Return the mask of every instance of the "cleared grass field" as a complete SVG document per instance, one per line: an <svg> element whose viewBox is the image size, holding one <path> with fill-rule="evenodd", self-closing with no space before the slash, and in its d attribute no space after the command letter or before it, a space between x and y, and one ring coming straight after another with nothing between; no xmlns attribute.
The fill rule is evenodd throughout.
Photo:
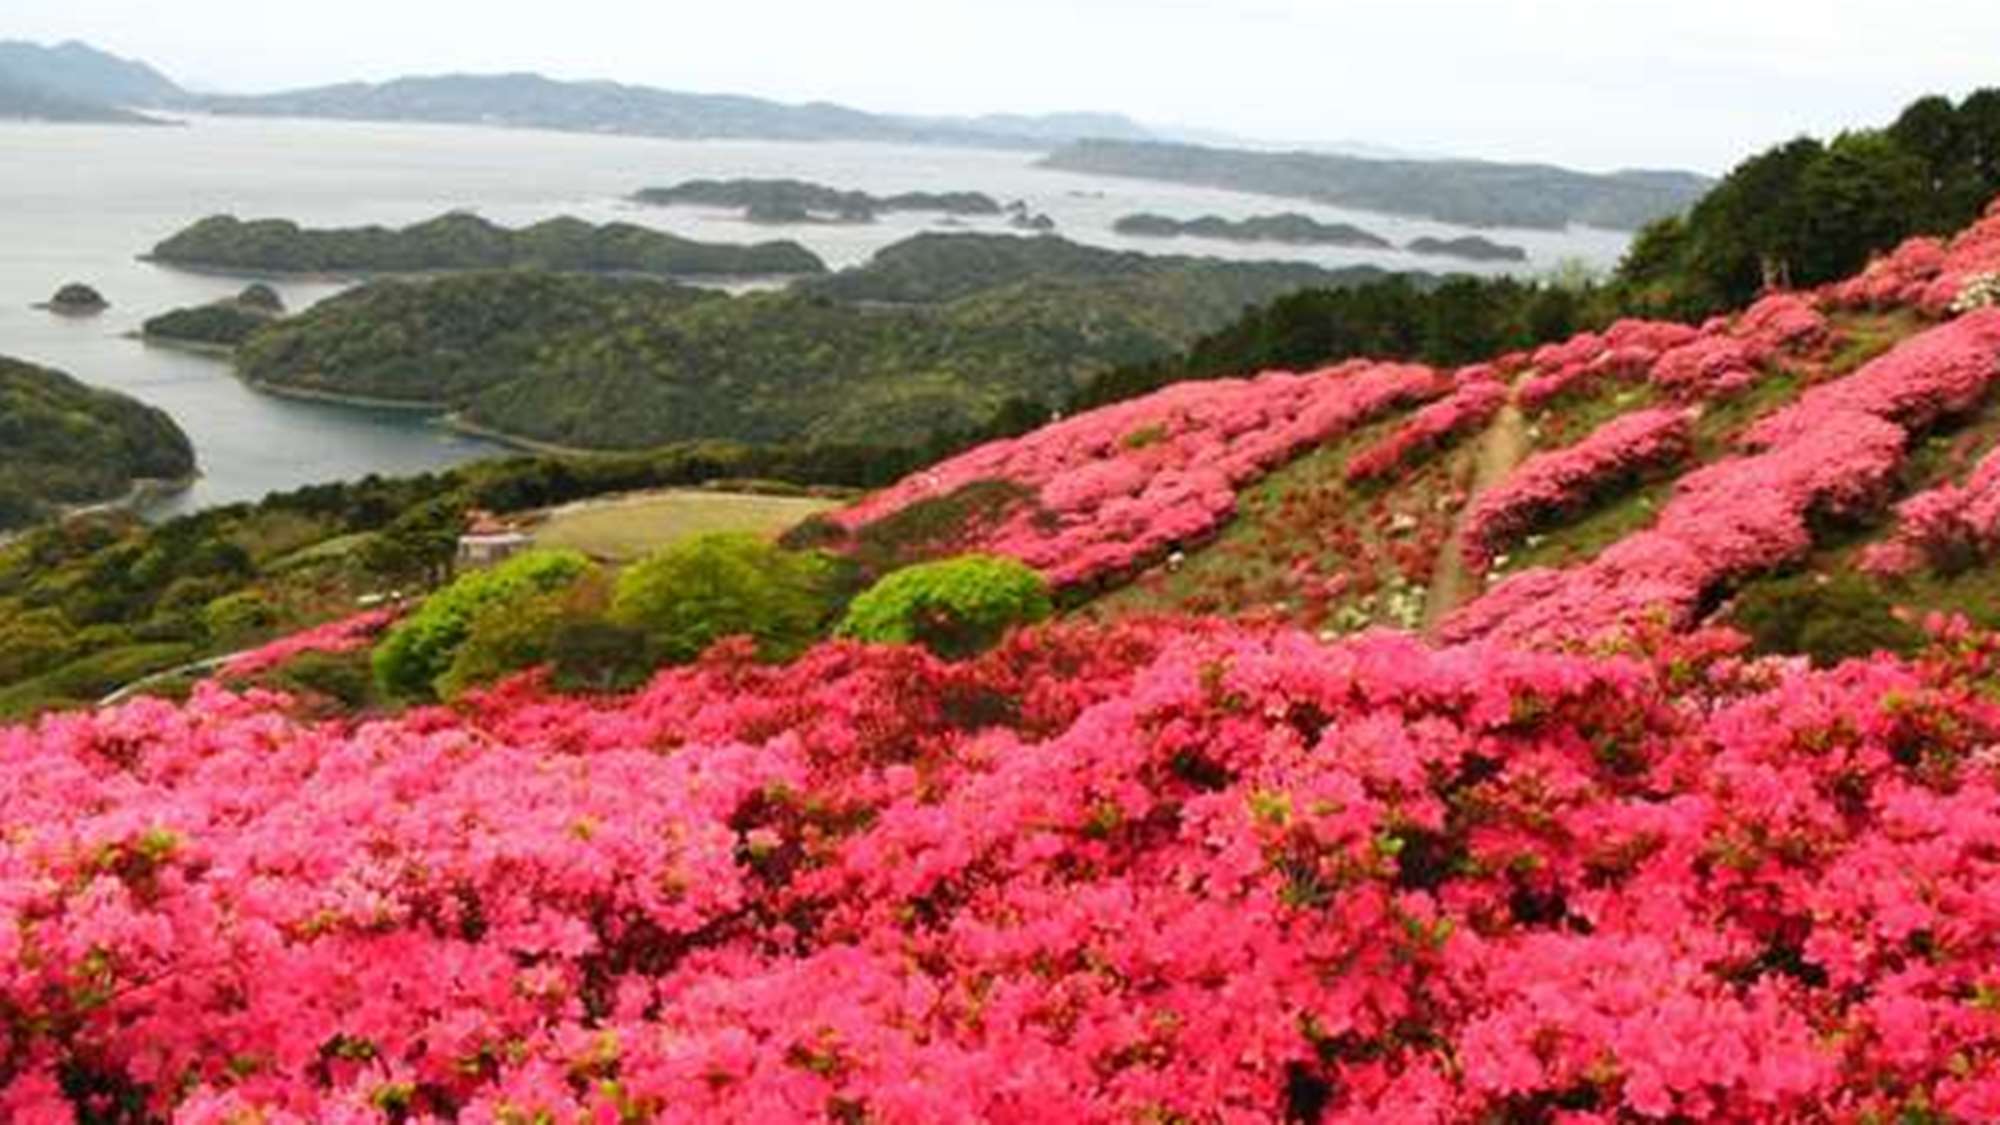
<svg viewBox="0 0 2000 1125"><path fill-rule="evenodd" d="M675 490L580 502L550 510L543 520L530 529L537 546L571 548L597 559L614 563L630 562L687 537L704 533L732 531L774 536L811 515L838 505L830 499L689 490Z"/></svg>

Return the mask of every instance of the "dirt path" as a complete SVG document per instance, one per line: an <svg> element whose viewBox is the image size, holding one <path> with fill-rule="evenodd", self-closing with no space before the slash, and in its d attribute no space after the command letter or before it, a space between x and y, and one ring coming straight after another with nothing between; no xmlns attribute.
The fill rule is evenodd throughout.
<svg viewBox="0 0 2000 1125"><path fill-rule="evenodd" d="M1505 478L1526 455L1528 447L1527 423L1519 408L1509 401L1481 436L1475 468L1466 506L1460 510L1454 531L1441 552L1428 589L1423 624L1426 632L1434 631L1444 618L1466 601L1476 589L1476 578L1470 572L1463 558L1463 536L1465 519L1473 499Z"/></svg>

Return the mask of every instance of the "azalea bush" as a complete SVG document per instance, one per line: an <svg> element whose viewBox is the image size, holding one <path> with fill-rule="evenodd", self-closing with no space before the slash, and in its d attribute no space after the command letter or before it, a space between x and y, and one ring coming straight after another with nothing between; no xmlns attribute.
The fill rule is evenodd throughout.
<svg viewBox="0 0 2000 1125"><path fill-rule="evenodd" d="M1470 562L1483 567L1515 540L1563 516L1576 513L1604 495L1630 487L1647 476L1685 460L1692 451L1692 421L1687 412L1677 409L1659 409L1634 412L1614 419L1575 444L1531 457L1499 484L1476 498L1467 514L1463 530L1464 551Z"/></svg>
<svg viewBox="0 0 2000 1125"><path fill-rule="evenodd" d="M1670 499L1650 528L1622 540L1585 565L1559 571L1538 568L1512 577L1454 615L1443 630L1448 637L1587 635L1640 615L1660 613L1684 625L1718 589L1804 558L1814 546L1816 526L1851 522L1877 511L1890 501L1911 435L1974 408L2000 379L2000 310L1981 310L1923 332L1843 378L1812 387L1796 402L1756 422L1743 435L1744 452L1679 477Z"/></svg>
<svg viewBox="0 0 2000 1125"><path fill-rule="evenodd" d="M888 575L850 603L836 633L870 643L919 644L940 655L954 658L974 655L996 644L1008 629L1046 619L1054 611L1046 581L1036 571L1011 558L971 555L912 566Z"/></svg>
<svg viewBox="0 0 2000 1125"><path fill-rule="evenodd" d="M1954 574L2000 556L2000 449L1985 455L1962 484L1946 483L1910 496L1896 506L1897 525L1889 541L1872 547L1863 560L1864 568L1885 575L1905 574L1923 565L1945 574Z"/></svg>
<svg viewBox="0 0 2000 1125"><path fill-rule="evenodd" d="M1451 380L1427 366L1354 361L1309 374L1267 373L1255 377L1176 384L1149 395L1077 415L1020 437L990 443L923 471L832 516L861 545L881 536L870 529L925 511L975 485L1016 490L1006 501L983 510L978 520L950 520L936 554L976 552L1010 556L1035 568L1059 588L1110 580L1209 537L1235 512L1237 492L1310 448L1340 438L1398 408L1416 405L1452 391Z"/></svg>
<svg viewBox="0 0 2000 1125"><path fill-rule="evenodd" d="M1356 455L1348 463L1344 473L1351 484L1385 479L1453 441L1486 425L1507 403L1510 393L1507 384L1492 377L1463 382L1449 395L1414 412L1409 419L1381 441Z"/></svg>
<svg viewBox="0 0 2000 1125"><path fill-rule="evenodd" d="M917 648L826 644L781 667L729 645L630 697L590 703L517 682L462 711L425 710L359 725L291 719L278 698L203 690L184 708L150 700L0 731L0 889L11 923L0 932L0 1118L321 1121L819 1120L932 1121L1723 1119L1992 1119L1999 1112L2000 718L1986 692L2000 648L1958 631L1920 660L1852 662L1832 672L1744 661L1727 635L1653 636L1595 655L1444 648L1381 634L1331 648L1298 633L1182 622L1113 630L1031 629L977 660L946 664Z"/></svg>

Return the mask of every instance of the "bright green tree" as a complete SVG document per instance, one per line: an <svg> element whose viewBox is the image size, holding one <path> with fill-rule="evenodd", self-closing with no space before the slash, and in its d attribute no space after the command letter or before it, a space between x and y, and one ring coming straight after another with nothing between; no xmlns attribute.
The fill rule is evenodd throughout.
<svg viewBox="0 0 2000 1125"><path fill-rule="evenodd" d="M816 640L830 614L836 585L833 565L821 555L790 552L752 534L717 533L693 537L655 554L626 570L618 580L609 616L614 623L644 633L664 660L681 663L695 658L717 640L731 636L750 636L765 659L786 659Z"/></svg>
<svg viewBox="0 0 2000 1125"><path fill-rule="evenodd" d="M418 611L395 627L372 654L377 681L390 694L412 698L426 698L436 693L480 611L495 603L523 603L537 595L565 587L589 571L592 565L577 551L528 551L490 569L468 572L427 599Z"/></svg>
<svg viewBox="0 0 2000 1125"><path fill-rule="evenodd" d="M1048 618L1053 608L1046 582L1038 572L1011 558L969 555L907 567L888 575L854 600L838 629L840 635L877 643L919 643L946 658L971 656L996 644L1009 628Z"/></svg>

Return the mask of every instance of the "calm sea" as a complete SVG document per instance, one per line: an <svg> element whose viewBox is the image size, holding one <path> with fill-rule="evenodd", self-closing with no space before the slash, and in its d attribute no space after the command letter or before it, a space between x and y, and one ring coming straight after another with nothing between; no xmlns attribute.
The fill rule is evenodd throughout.
<svg viewBox="0 0 2000 1125"><path fill-rule="evenodd" d="M135 256L194 219L213 213L291 218L309 225L405 224L460 207L512 226L560 214L637 222L707 241L797 238L837 267L859 262L884 245L935 226L935 217L904 215L866 226L756 227L723 212L636 207L620 199L639 187L697 177L788 176L882 193L906 190L977 190L1048 213L1070 239L1121 248L1248 259L1282 257L1336 266L1368 261L1389 268L1438 268L1439 262L1391 252L1284 248L1184 239L1165 241L1123 238L1108 229L1118 216L1141 209L1182 217L1213 213L1236 218L1290 209L1363 226L1395 241L1466 233L1449 226L1242 194L1041 170L1027 153L846 143L696 142L451 126L196 118L175 129L0 123L0 351L132 394L169 411L195 441L203 476L193 488L156 510L163 514L258 497L269 491L374 473L409 473L494 454L498 447L441 430L421 418L276 398L245 388L224 361L146 345L127 337L149 315L235 293L245 280L197 275L139 262ZM1484 232L1530 249L1533 271L1572 257L1609 267L1627 241L1615 231ZM105 315L67 319L31 307L71 279L94 285L112 302ZM273 279L289 307L297 309L338 291L339 285ZM1002 229L997 222L978 221L972 229Z"/></svg>

